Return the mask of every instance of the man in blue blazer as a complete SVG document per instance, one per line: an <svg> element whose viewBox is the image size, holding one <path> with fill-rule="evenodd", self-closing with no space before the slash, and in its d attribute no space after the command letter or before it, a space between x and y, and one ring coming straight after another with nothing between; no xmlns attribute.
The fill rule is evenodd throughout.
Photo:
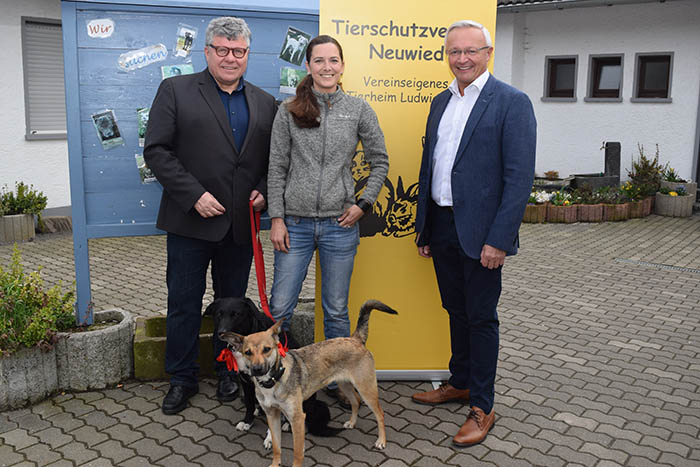
<svg viewBox="0 0 700 467"><path fill-rule="evenodd" d="M417 403L436 404L453 401L468 402L471 410L452 442L459 446L468 446L482 442L495 422L494 390L499 344L499 326L497 306L501 290L501 272L505 257L517 253L518 231L532 186L535 161L536 123L531 103L526 95L490 75L486 68L494 50L488 29L473 21L458 21L448 28L445 46L450 68L455 77L449 88L433 100L428 118L419 181L419 192L416 222L418 252L421 256L433 259L442 305L449 313L451 345L450 380L435 390L412 395Z"/></svg>
<svg viewBox="0 0 700 467"><path fill-rule="evenodd" d="M144 159L164 188L156 226L167 231L167 271L168 301L165 370L171 375L170 388L162 404L164 414L174 414L186 408L188 399L198 391L198 338L201 320L202 299L206 289L206 275L210 263L214 298L245 296L253 254L248 209L249 199L259 211L265 206L271 128L277 108L274 97L243 79L247 66L251 33L244 20L232 17L213 18L206 31L205 55L208 68L199 73L168 78L161 83L152 105L145 140ZM218 380L216 395L220 401L233 401L239 388L223 363L215 363ZM215 358L225 346L215 332L212 337Z"/></svg>

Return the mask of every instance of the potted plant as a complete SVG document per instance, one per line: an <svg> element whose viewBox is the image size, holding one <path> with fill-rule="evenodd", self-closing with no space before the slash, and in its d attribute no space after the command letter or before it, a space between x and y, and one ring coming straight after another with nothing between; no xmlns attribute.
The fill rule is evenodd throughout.
<svg viewBox="0 0 700 467"><path fill-rule="evenodd" d="M659 215L671 217L687 217L692 215L692 210L695 199L695 195L686 193L683 187L680 186L674 190L663 187L656 194L655 213Z"/></svg>
<svg viewBox="0 0 700 467"><path fill-rule="evenodd" d="M613 187L607 186L600 188L596 191L603 205L603 221L619 221L629 219L629 204L625 202L619 187Z"/></svg>
<svg viewBox="0 0 700 467"><path fill-rule="evenodd" d="M0 194L0 243L9 243L26 241L35 238L35 229L34 216L36 216L40 226L41 224L41 213L47 204L47 197L41 192L34 189L33 185L26 186L23 182L17 182L14 191L9 190L5 185Z"/></svg>
<svg viewBox="0 0 700 467"><path fill-rule="evenodd" d="M688 181L680 177L674 169L667 165L664 169L662 175L661 188L666 188L672 191L676 191L680 186L689 195L697 194L697 182Z"/></svg>
<svg viewBox="0 0 700 467"><path fill-rule="evenodd" d="M546 204L552 196L551 194L543 190L533 191L528 200L523 218L523 222L528 223L544 223L546 219L546 215L547 209Z"/></svg>
<svg viewBox="0 0 700 467"><path fill-rule="evenodd" d="M560 223L573 223L577 221L577 207L574 203L575 201L571 194L563 190L561 190L553 193L550 202L547 206L547 222Z"/></svg>
<svg viewBox="0 0 700 467"><path fill-rule="evenodd" d="M583 186L575 190L571 195L577 200L578 206L578 211L577 213L579 222L601 222L603 218L603 205L597 192L595 192L589 184L584 184Z"/></svg>
<svg viewBox="0 0 700 467"><path fill-rule="evenodd" d="M655 198L655 194L661 186L663 168L659 162L659 148L657 143L654 157L647 156L642 145L638 144L638 151L639 155L637 159L633 159L631 169L627 171L630 182L639 187L639 195L640 199L644 200L644 214L647 215L653 211L653 205Z"/></svg>
<svg viewBox="0 0 700 467"><path fill-rule="evenodd" d="M74 293L70 291L64 293L61 289L61 283L46 290L39 270L26 274L21 266L19 249L15 246L8 269L0 268L0 410L19 407L29 403L40 401L58 389L55 346L58 332L75 325L74 304Z"/></svg>
<svg viewBox="0 0 700 467"><path fill-rule="evenodd" d="M645 217L646 215L644 203L642 196L642 188L633 183L628 181L621 185L620 190L623 197L629 204L629 218L638 218Z"/></svg>

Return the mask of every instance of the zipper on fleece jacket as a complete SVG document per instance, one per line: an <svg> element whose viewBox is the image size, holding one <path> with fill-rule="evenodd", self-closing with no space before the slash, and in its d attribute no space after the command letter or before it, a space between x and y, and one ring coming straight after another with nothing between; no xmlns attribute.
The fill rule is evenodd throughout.
<svg viewBox="0 0 700 467"><path fill-rule="evenodd" d="M331 108L330 97L329 95L325 100L327 105L323 109L324 114L322 120L322 147L320 165L319 182L317 186L317 196L316 213L318 217L320 210L321 188L323 177L325 156L326 138L326 132L328 116L328 110Z"/></svg>

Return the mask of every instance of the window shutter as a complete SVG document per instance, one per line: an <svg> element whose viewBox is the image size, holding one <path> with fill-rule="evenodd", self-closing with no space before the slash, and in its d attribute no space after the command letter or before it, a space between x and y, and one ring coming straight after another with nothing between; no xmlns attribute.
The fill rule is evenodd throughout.
<svg viewBox="0 0 700 467"><path fill-rule="evenodd" d="M66 119L62 38L62 31L60 23L23 18L23 56L25 89L26 139L66 138Z"/></svg>

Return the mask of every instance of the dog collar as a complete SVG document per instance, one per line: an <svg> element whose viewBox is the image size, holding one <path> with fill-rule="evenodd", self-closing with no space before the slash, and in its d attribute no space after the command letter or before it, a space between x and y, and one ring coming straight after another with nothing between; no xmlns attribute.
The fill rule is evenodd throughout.
<svg viewBox="0 0 700 467"><path fill-rule="evenodd" d="M281 378L285 370L283 365L281 359L278 359L276 366L273 370L269 375L269 378L263 381L258 380L259 384L263 387L267 389L272 388Z"/></svg>

